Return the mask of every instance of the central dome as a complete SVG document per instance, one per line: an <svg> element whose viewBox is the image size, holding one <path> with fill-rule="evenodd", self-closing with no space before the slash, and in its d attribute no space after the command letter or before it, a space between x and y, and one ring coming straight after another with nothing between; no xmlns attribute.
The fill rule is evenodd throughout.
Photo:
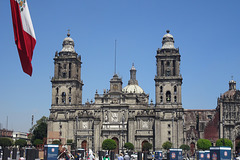
<svg viewBox="0 0 240 160"><path fill-rule="evenodd" d="M127 86L123 88L123 92L130 93L144 93L143 89L139 86L135 84L130 84L132 85L127 85Z"/></svg>

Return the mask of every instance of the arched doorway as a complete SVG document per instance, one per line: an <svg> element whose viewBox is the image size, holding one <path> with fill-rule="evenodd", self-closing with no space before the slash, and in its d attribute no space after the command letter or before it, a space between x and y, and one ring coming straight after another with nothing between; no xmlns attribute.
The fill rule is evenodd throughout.
<svg viewBox="0 0 240 160"><path fill-rule="evenodd" d="M142 149L142 152L144 152L143 147L144 144L149 142L145 140L142 142L142 147L141 145Z"/></svg>
<svg viewBox="0 0 240 160"><path fill-rule="evenodd" d="M81 147L82 148L86 151L87 151L87 141L85 139L83 142L82 140Z"/></svg>
<svg viewBox="0 0 240 160"><path fill-rule="evenodd" d="M115 141L117 145L115 150L113 150L115 154L119 154L119 142L118 138L115 137L111 138Z"/></svg>

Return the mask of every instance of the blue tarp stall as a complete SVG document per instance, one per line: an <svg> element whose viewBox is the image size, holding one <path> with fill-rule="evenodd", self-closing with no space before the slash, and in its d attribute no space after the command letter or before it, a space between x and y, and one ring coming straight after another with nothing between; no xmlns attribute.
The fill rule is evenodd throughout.
<svg viewBox="0 0 240 160"><path fill-rule="evenodd" d="M59 146L57 145L50 144L52 145L44 145L44 160L56 160L58 156L59 148Z"/></svg>
<svg viewBox="0 0 240 160"><path fill-rule="evenodd" d="M205 160L205 151L198 151L197 155L197 159L200 160Z"/></svg>
<svg viewBox="0 0 240 160"><path fill-rule="evenodd" d="M155 151L155 160L162 160L163 154L162 156L162 151Z"/></svg>
<svg viewBox="0 0 240 160"><path fill-rule="evenodd" d="M231 147L210 147L210 160L231 160Z"/></svg>
<svg viewBox="0 0 240 160"><path fill-rule="evenodd" d="M182 154L182 149L171 149L169 150L170 152L170 156L169 154L170 158L169 156L170 160L182 160L183 159Z"/></svg>
<svg viewBox="0 0 240 160"><path fill-rule="evenodd" d="M210 160L210 150L205 150L205 160Z"/></svg>

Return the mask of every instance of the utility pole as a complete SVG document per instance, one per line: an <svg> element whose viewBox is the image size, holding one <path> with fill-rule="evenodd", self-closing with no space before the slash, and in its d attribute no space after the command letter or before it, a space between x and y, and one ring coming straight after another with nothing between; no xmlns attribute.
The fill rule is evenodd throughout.
<svg viewBox="0 0 240 160"><path fill-rule="evenodd" d="M124 125L125 117L124 119L124 114L123 112L122 121L122 153L124 153L123 147L124 145L124 140L123 142L124 136Z"/></svg>
<svg viewBox="0 0 240 160"><path fill-rule="evenodd" d="M76 123L75 136L75 155L77 152L77 136L78 122L78 116L76 116Z"/></svg>
<svg viewBox="0 0 240 160"><path fill-rule="evenodd" d="M174 117L175 111L173 111L172 116L172 142L174 148Z"/></svg>
<svg viewBox="0 0 240 160"><path fill-rule="evenodd" d="M178 116L179 112L177 112L177 116L176 121L177 119L176 123L177 121L177 135L178 133ZM178 135L177 137L177 149L178 147Z"/></svg>
<svg viewBox="0 0 240 160"><path fill-rule="evenodd" d="M225 137L224 134L224 128L225 124L224 115L222 118L223 123L222 121L223 129L223 146L225 146L225 142L224 137Z"/></svg>

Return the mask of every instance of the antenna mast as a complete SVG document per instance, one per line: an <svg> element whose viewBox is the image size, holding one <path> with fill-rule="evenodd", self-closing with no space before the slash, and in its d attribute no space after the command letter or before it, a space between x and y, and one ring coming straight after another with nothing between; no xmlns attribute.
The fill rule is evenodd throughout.
<svg viewBox="0 0 240 160"><path fill-rule="evenodd" d="M114 76L116 73L116 39L115 41L115 56L114 60L115 58L114 67Z"/></svg>

